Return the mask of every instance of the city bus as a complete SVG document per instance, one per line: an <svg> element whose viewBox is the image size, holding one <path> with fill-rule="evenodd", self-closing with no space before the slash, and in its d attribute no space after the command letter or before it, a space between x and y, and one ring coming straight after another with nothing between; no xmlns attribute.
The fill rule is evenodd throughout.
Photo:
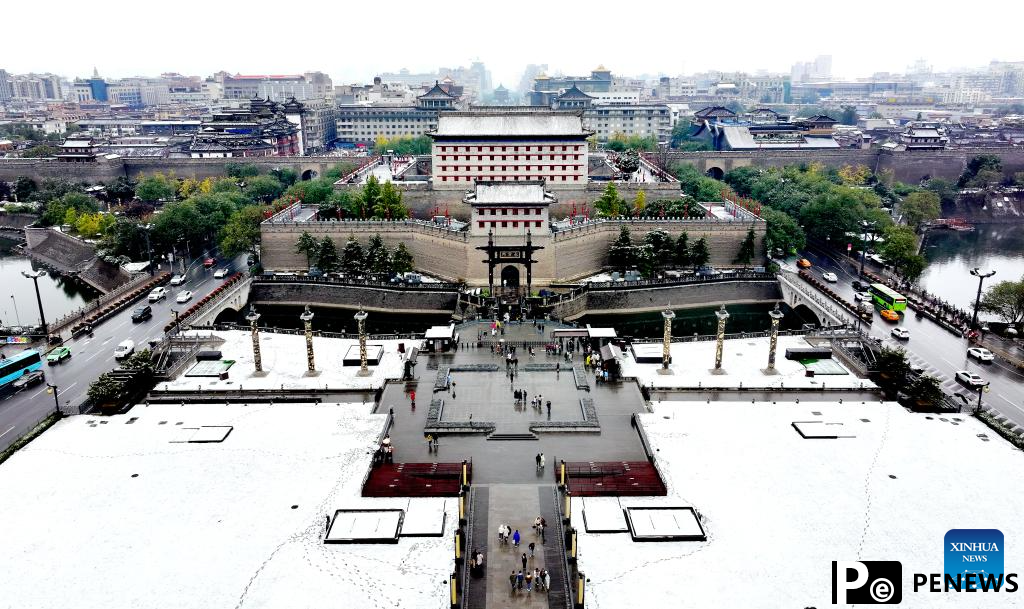
<svg viewBox="0 0 1024 609"><path fill-rule="evenodd" d="M5 388L22 376L28 372L39 370L42 368L42 360L39 352L33 349L28 349L5 359L0 359L0 388Z"/></svg>
<svg viewBox="0 0 1024 609"><path fill-rule="evenodd" d="M875 283L870 285L870 291L872 298L874 304L884 309L890 309L898 312L906 310L907 303L905 297L883 284Z"/></svg>

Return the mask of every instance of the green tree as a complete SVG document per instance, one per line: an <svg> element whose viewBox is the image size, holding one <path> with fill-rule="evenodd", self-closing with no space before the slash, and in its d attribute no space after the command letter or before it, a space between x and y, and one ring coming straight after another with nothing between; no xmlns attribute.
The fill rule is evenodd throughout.
<svg viewBox="0 0 1024 609"><path fill-rule="evenodd" d="M136 196L141 200L146 202L173 201L177 191L177 186L174 180L161 173L157 173L152 175L143 177L136 189Z"/></svg>
<svg viewBox="0 0 1024 609"><path fill-rule="evenodd" d="M374 216L383 219L402 219L408 216L408 211L402 201L402 192L395 187L393 183L389 180L382 185L373 208Z"/></svg>
<svg viewBox="0 0 1024 609"><path fill-rule="evenodd" d="M622 208L624 201L613 182L608 182L601 196L594 201L594 207L600 214L606 217L617 217L621 215Z"/></svg>
<svg viewBox="0 0 1024 609"><path fill-rule="evenodd" d="M612 243L609 248L609 265L615 268L625 269L635 264L635 253L632 240L629 229L623 225L618 236Z"/></svg>
<svg viewBox="0 0 1024 609"><path fill-rule="evenodd" d="M311 205L318 205L327 200L334 193L332 181L323 179L319 179L295 183L285 191L285 198L300 200L306 204Z"/></svg>
<svg viewBox="0 0 1024 609"><path fill-rule="evenodd" d="M304 230L297 240L295 248L296 253L304 254L307 258L307 267L313 266L313 260L316 256L318 251L319 245L315 238L311 234Z"/></svg>
<svg viewBox="0 0 1024 609"><path fill-rule="evenodd" d="M152 354L149 349L142 349L129 357L120 364L120 368L127 370L134 370L138 371L143 375L147 377L151 376L155 370Z"/></svg>
<svg viewBox="0 0 1024 609"><path fill-rule="evenodd" d="M91 403L99 405L112 403L116 403L124 397L126 390L124 383L120 381L110 373L101 373L90 385L87 391L87 398Z"/></svg>
<svg viewBox="0 0 1024 609"><path fill-rule="evenodd" d="M37 185L34 180L26 176L18 176L15 181L13 189L16 200L20 202L29 202L33 193L37 191Z"/></svg>
<svg viewBox="0 0 1024 609"><path fill-rule="evenodd" d="M298 179L298 175L295 170L288 168L274 168L268 173L272 176L287 188L296 183Z"/></svg>
<svg viewBox="0 0 1024 609"><path fill-rule="evenodd" d="M660 230L656 230L648 233L643 237L642 244L649 247L650 251L650 263L652 267L660 265L668 265L672 263L675 253L675 241L664 231ZM647 274L650 275L650 269Z"/></svg>
<svg viewBox="0 0 1024 609"><path fill-rule="evenodd" d="M399 244L392 256L392 266L395 273L406 273L411 272L414 268L414 258L403 242Z"/></svg>
<svg viewBox="0 0 1024 609"><path fill-rule="evenodd" d="M136 184L125 176L120 176L106 185L107 198L112 202L128 203L135 197L135 190Z"/></svg>
<svg viewBox="0 0 1024 609"><path fill-rule="evenodd" d="M154 251L168 251L180 241L196 244L205 242L209 235L208 228L204 218L192 201L184 201L165 205L161 213L154 218L151 236Z"/></svg>
<svg viewBox="0 0 1024 609"><path fill-rule="evenodd" d="M225 165L225 171L228 176L233 178L246 180L257 176L261 173L257 165L250 163L236 163L232 162Z"/></svg>
<svg viewBox="0 0 1024 609"><path fill-rule="evenodd" d="M900 206L900 210L908 225L915 227L922 222L938 218L941 214L941 208L939 195L928 190L914 192L906 196Z"/></svg>
<svg viewBox="0 0 1024 609"><path fill-rule="evenodd" d="M706 265L710 259L710 252L705 237L702 236L694 243L690 253L690 257L691 263L695 268Z"/></svg>
<svg viewBox="0 0 1024 609"><path fill-rule="evenodd" d="M270 176L256 176L246 180L244 192L252 201L263 203L267 203L281 196L285 190L285 186L275 178Z"/></svg>
<svg viewBox="0 0 1024 609"><path fill-rule="evenodd" d="M633 211L634 215L639 216L644 215L646 204L646 195L644 190L640 189L637 193L634 199L633 206Z"/></svg>
<svg viewBox="0 0 1024 609"><path fill-rule="evenodd" d="M336 270L339 266L340 259L335 243L329 236L325 236L321 241L317 250L316 261L316 265L321 271L328 272Z"/></svg>
<svg viewBox="0 0 1024 609"><path fill-rule="evenodd" d="M136 218L122 216L117 218L115 222L106 232L101 248L105 254L116 257L125 256L134 261L140 261L148 259L148 254L145 231L142 227L140 221Z"/></svg>
<svg viewBox="0 0 1024 609"><path fill-rule="evenodd" d="M391 263L388 250L379 234L375 234L369 241L366 251L365 258L365 266L370 272L377 273L389 273L391 270Z"/></svg>
<svg viewBox="0 0 1024 609"><path fill-rule="evenodd" d="M376 209L381 193L381 188L379 180L373 175L371 175L364 184L361 196L363 202L370 211Z"/></svg>
<svg viewBox="0 0 1024 609"><path fill-rule="evenodd" d="M926 263L922 257L918 255L918 239L912 228L905 226L893 225L884 231L885 241L881 248L882 256L893 266L895 271L904 277L911 280L916 279L922 272Z"/></svg>
<svg viewBox="0 0 1024 609"><path fill-rule="evenodd" d="M640 245L633 248L633 253L634 263L641 275L646 278L653 277L657 264L657 260L656 253L651 245L647 243L641 243Z"/></svg>
<svg viewBox="0 0 1024 609"><path fill-rule="evenodd" d="M220 241L221 252L228 257L233 257L241 253L250 252L255 253L257 245L260 241L260 225L264 219L263 208L256 206L247 206L236 211L231 215L223 229Z"/></svg>
<svg viewBox="0 0 1024 609"><path fill-rule="evenodd" d="M994 154L981 154L973 157L969 160L964 170L958 180L957 186L961 188L969 186L981 187L988 186L987 181L996 175L996 182L1002 177L1002 163L1000 157Z"/></svg>
<svg viewBox="0 0 1024 609"><path fill-rule="evenodd" d="M794 253L805 246L806 239L803 230L792 217L784 212L765 206L760 212L766 222L765 249L771 255L773 250L780 249L785 254Z"/></svg>
<svg viewBox="0 0 1024 609"><path fill-rule="evenodd" d="M351 235L348 241L347 241L342 253L342 265L345 272L358 274L365 271L365 258L363 250L359 243Z"/></svg>
<svg viewBox="0 0 1024 609"><path fill-rule="evenodd" d="M59 152L57 148L49 145L36 145L25 150L20 153L20 157L25 158L41 158L54 157Z"/></svg>
<svg viewBox="0 0 1024 609"><path fill-rule="evenodd" d="M627 149L615 158L615 165L623 174L630 175L636 172L640 166L640 158L638 152L634 149Z"/></svg>
<svg viewBox="0 0 1024 609"><path fill-rule="evenodd" d="M356 169L357 165L352 162L345 162L343 163L335 164L325 172L322 178L331 182L335 182Z"/></svg>
<svg viewBox="0 0 1024 609"><path fill-rule="evenodd" d="M77 192L69 192L55 200L51 200L46 204L40 220L42 224L46 226L64 223L69 218L67 213L70 209L75 212L71 217L71 224L77 223L77 215L83 213L90 214L98 211L98 203L93 197Z"/></svg>
<svg viewBox="0 0 1024 609"><path fill-rule="evenodd" d="M888 347L883 347L876 359L876 368L879 379L878 384L885 392L891 396L897 392L906 390L910 373L910 365L906 358L906 352L902 348L892 349Z"/></svg>
<svg viewBox="0 0 1024 609"><path fill-rule="evenodd" d="M1002 281L995 284L986 290L980 303L979 311L991 313L997 315L1005 322L1009 324L1017 324L1024 320L1024 278L1020 281Z"/></svg>
<svg viewBox="0 0 1024 609"><path fill-rule="evenodd" d="M925 374L921 374L912 380L907 389L907 394L913 397L916 402L931 407L935 407L942 401L943 393L939 382L935 377Z"/></svg>
<svg viewBox="0 0 1024 609"><path fill-rule="evenodd" d="M749 265L755 256L755 251L756 247L755 243L756 237L753 228L750 228L741 245L735 261L737 263L745 265Z"/></svg>
<svg viewBox="0 0 1024 609"><path fill-rule="evenodd" d="M680 266L688 266L692 265L688 234L686 232L682 232L676 241L675 247L674 258L675 263Z"/></svg>
<svg viewBox="0 0 1024 609"><path fill-rule="evenodd" d="M679 181L682 192L700 202L714 202L722 200L722 190L726 187L723 183L704 175L691 165L687 164L676 164L672 172Z"/></svg>
<svg viewBox="0 0 1024 609"><path fill-rule="evenodd" d="M859 117L855 106L843 106L842 111L839 117L839 123L843 125L857 125Z"/></svg>

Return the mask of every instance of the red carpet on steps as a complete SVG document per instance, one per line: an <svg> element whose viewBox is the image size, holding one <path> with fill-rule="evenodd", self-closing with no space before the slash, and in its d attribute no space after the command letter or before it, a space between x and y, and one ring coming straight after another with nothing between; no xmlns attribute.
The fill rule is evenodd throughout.
<svg viewBox="0 0 1024 609"><path fill-rule="evenodd" d="M461 486L462 463L400 463L398 464L382 464L373 468L362 490L362 495L366 497L422 497L457 496ZM472 463L468 464L470 481L472 479Z"/></svg>
<svg viewBox="0 0 1024 609"><path fill-rule="evenodd" d="M637 462L566 462L566 467L569 489L574 496L665 496L667 491L665 486L653 464L647 461ZM556 481L560 474L560 464L554 468Z"/></svg>

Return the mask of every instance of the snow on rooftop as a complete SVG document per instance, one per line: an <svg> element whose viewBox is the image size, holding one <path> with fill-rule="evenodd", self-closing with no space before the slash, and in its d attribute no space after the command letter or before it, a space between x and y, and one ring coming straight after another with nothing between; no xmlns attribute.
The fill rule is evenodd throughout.
<svg viewBox="0 0 1024 609"><path fill-rule="evenodd" d="M4 530L0 567L3 606L26 608L48 607L178 609L240 607L310 608L343 605L347 608L439 607L446 594L452 554L450 537L401 538L395 545L324 545L326 518L339 508L410 509L422 501L436 522L439 499L374 500L358 496L386 416L370 414L371 404L156 405L136 407L126 414L110 417L77 416L64 419L0 466L0 517ZM220 443L172 443L180 427L233 426L232 432ZM445 503L449 523L455 518L454 503Z"/></svg>
<svg viewBox="0 0 1024 609"><path fill-rule="evenodd" d="M800 336L779 336L778 341L775 367L778 375L764 375L761 370L767 366L770 339L766 337L731 339L724 341L722 368L725 374L716 375L711 373L715 360L715 340L671 344L671 375L658 374L661 363L637 363L631 352L627 349L621 362L624 376L637 378L643 386L659 388L736 388L742 384L742 388L794 388L873 389L877 386L871 380L859 378L851 372L834 356L827 365L840 374L817 374L813 377L806 377L807 366L798 361L785 359L786 348L807 348L813 346ZM660 341L656 352L662 351Z"/></svg>
<svg viewBox="0 0 1024 609"><path fill-rule="evenodd" d="M546 199L543 184L517 184L511 183L485 184L477 183L475 189L473 203L479 204L506 203L546 203L551 202Z"/></svg>
<svg viewBox="0 0 1024 609"><path fill-rule="evenodd" d="M407 353L414 344L407 340L369 340L368 345L382 345L384 351L378 366L369 366L371 376L358 376L359 366L342 366L343 358L352 346L358 347L358 338L344 339L317 337L313 339L315 364L321 375L313 377L305 376L307 369L305 337L301 335L278 334L267 332L260 332L262 366L267 376L256 377L251 338L249 331L217 331L212 333L224 339L224 343L214 347L222 353L222 359L236 361L228 370L229 378L223 381L208 377L187 377L184 373L177 378L157 385L156 390L194 391L201 387L202 391L238 391L240 387L244 389L291 389L314 388L347 389L375 389L381 387L387 378L400 378L403 372L405 355L398 352L398 343L405 343Z"/></svg>
<svg viewBox="0 0 1024 609"><path fill-rule="evenodd" d="M632 542L628 533L594 534L583 532L583 511L592 499L573 502L573 520L579 528L579 566L588 579L587 602L591 607L823 607L831 605L831 560L898 560L903 562L903 606L924 608L982 606L977 599L956 594L913 593L912 573L943 573L943 537L949 529L995 528L1004 532L1006 572L1018 572L1024 558L1024 489L1011 482L1024 464L1024 455L969 416L917 414L891 403L847 404L821 403L771 404L656 402L653 414L638 415L668 489L668 497L619 498L620 506L692 506L701 515L707 542ZM843 423L856 437L830 440L801 438L790 423L816 419ZM1019 594L985 598L985 606L1011 606Z"/></svg>
<svg viewBox="0 0 1024 609"><path fill-rule="evenodd" d="M438 117L438 125L435 135L440 136L563 136L582 138L588 134L584 131L581 116L575 113L558 112L498 113L449 113L441 112Z"/></svg>

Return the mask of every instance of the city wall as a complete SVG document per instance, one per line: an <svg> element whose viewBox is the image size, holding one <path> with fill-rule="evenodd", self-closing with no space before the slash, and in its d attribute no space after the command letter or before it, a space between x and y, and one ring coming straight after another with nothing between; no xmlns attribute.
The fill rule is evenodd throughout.
<svg viewBox="0 0 1024 609"><path fill-rule="evenodd" d="M326 236L331 237L340 253L349 238L353 237L365 247L372 235L379 234L387 247L393 249L403 242L413 255L416 269L449 281L464 280L471 285L488 285L488 275L485 253L476 249L487 244L486 235L471 236L468 232L456 232L419 222L329 221L297 223L264 223L261 227L261 253L264 269L278 271L304 271L309 266L306 257L294 250L303 231L319 240ZM533 235L533 244L544 248L534 253L533 285L538 286L577 279L600 272L607 263L609 245L619 234L622 225L629 227L635 242L653 230L664 230L675 239L685 230L692 243L703 236L707 239L712 265L727 266L732 264L750 228L755 228L755 252L763 252L764 222L690 220L684 221L655 220L647 221L614 220L595 223L564 232ZM495 284L499 283L503 264L495 268ZM516 265L520 270L520 282L526 283L525 268Z"/></svg>
<svg viewBox="0 0 1024 609"><path fill-rule="evenodd" d="M319 307L328 307L389 313L435 313L439 311L454 311L458 298L456 291L410 290L344 285L333 285L326 283L284 283L254 282L250 290L249 302L258 305L288 305L301 306L313 304Z"/></svg>

